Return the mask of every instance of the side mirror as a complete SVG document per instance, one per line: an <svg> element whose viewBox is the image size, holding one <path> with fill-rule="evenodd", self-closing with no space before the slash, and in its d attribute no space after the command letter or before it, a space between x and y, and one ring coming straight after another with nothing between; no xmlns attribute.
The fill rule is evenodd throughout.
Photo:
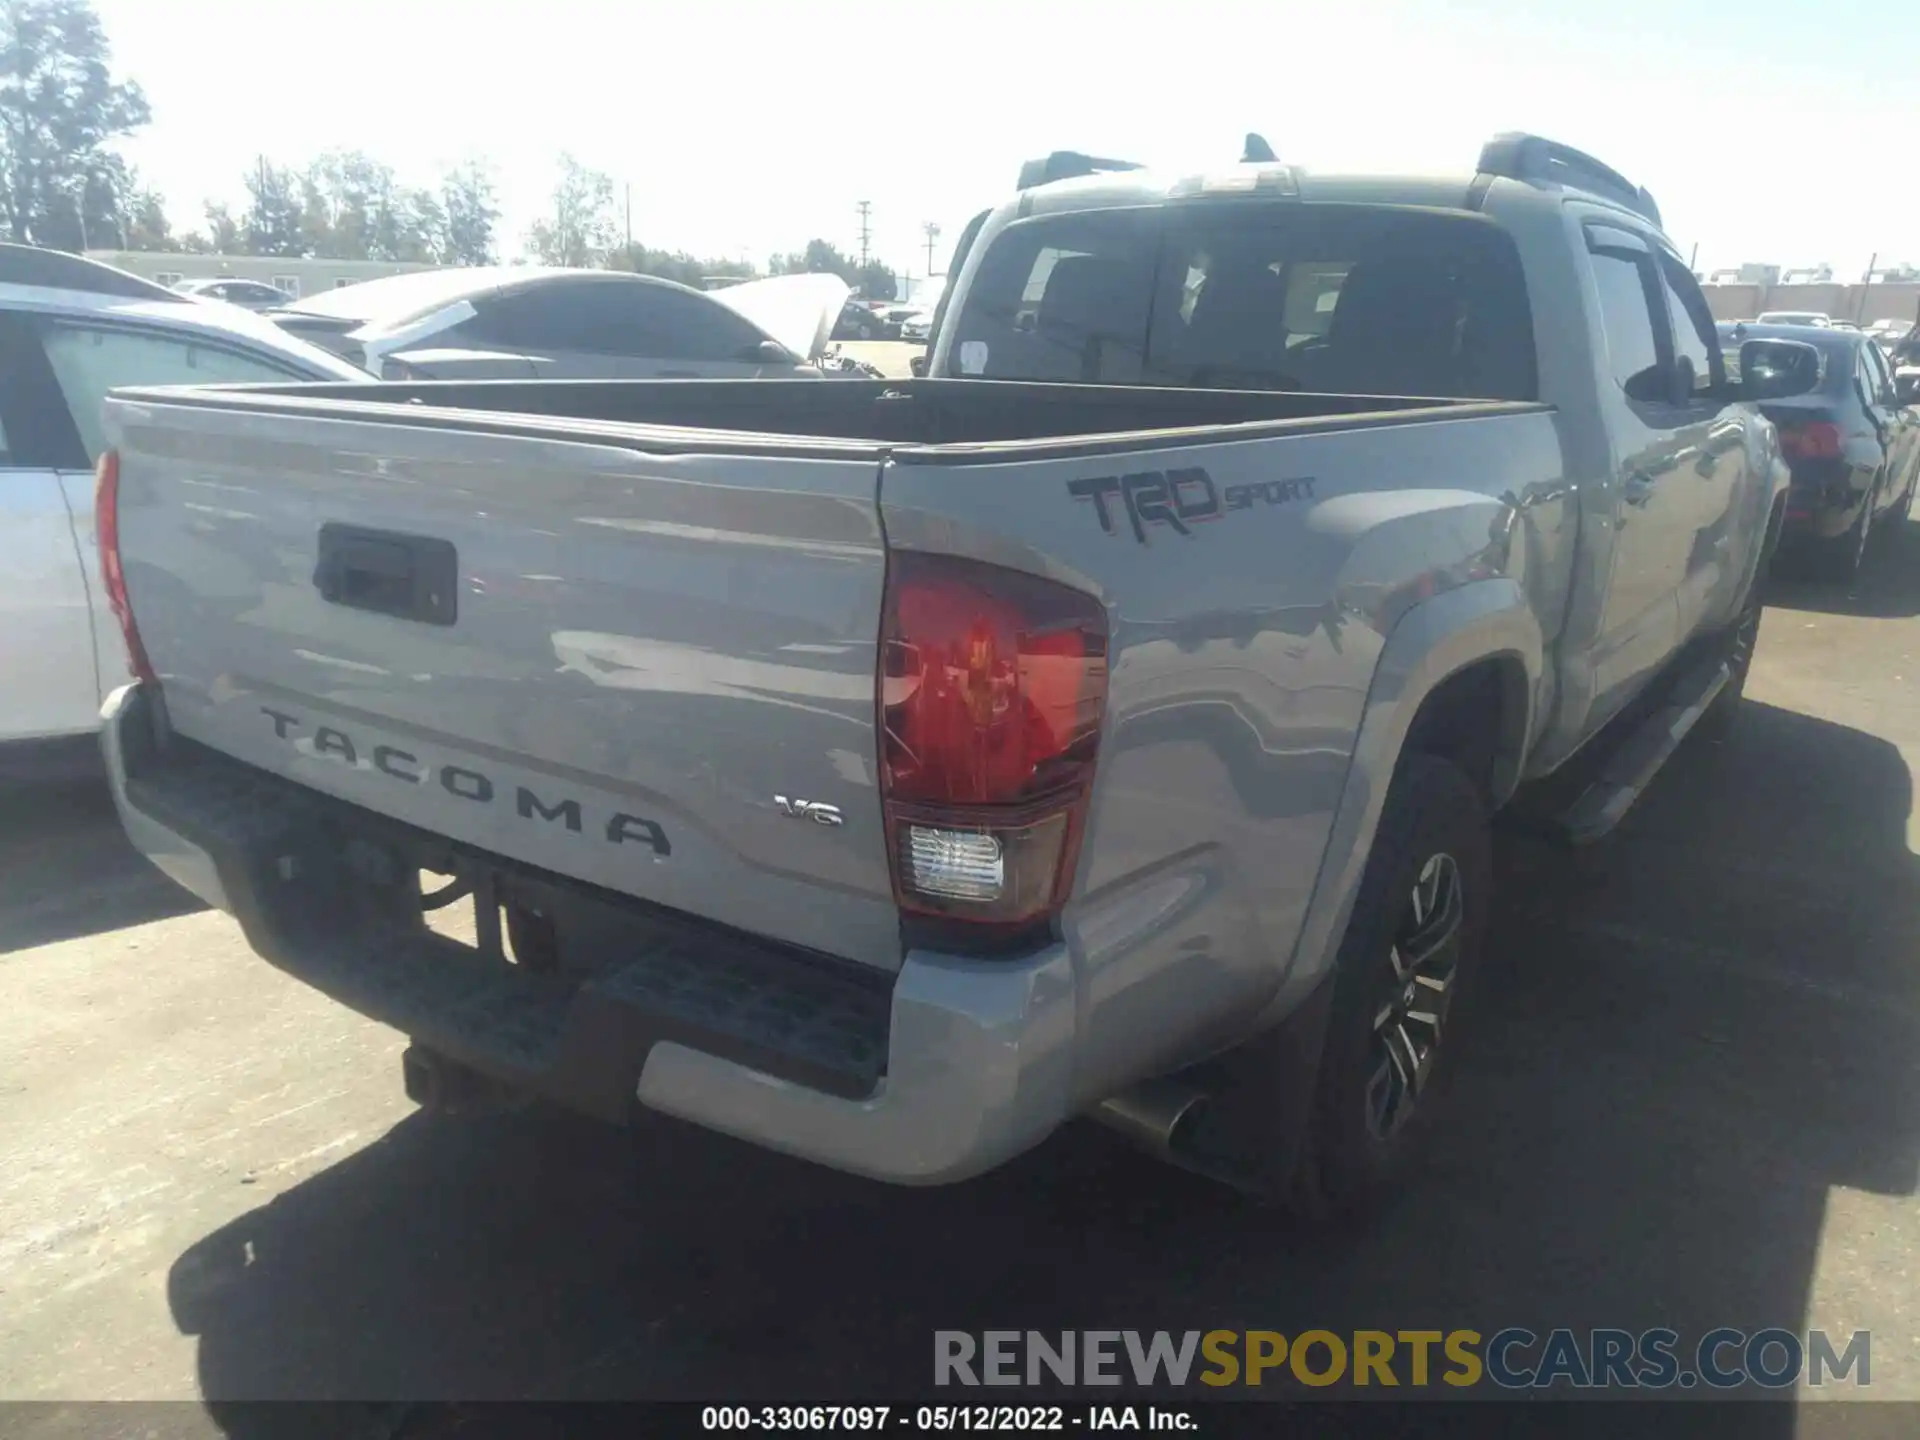
<svg viewBox="0 0 1920 1440"><path fill-rule="evenodd" d="M776 341L766 339L749 348L742 358L745 363L764 365L787 366L800 364L799 359Z"/></svg>
<svg viewBox="0 0 1920 1440"><path fill-rule="evenodd" d="M909 362L910 372L915 378L925 378L928 368L928 356L923 353L911 357Z"/></svg>
<svg viewBox="0 0 1920 1440"><path fill-rule="evenodd" d="M1814 346L1802 342L1772 339L1754 339L1742 343L1739 352L1738 367L1743 399L1750 401L1780 399L1809 393L1818 386L1820 375L1820 353Z"/></svg>
<svg viewBox="0 0 1920 1440"><path fill-rule="evenodd" d="M1920 403L1920 370L1906 370L1896 375L1895 380L1896 398L1903 407Z"/></svg>

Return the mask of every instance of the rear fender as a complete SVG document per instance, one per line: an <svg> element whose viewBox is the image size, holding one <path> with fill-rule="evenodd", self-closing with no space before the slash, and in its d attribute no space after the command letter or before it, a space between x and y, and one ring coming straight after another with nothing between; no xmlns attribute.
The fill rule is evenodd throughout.
<svg viewBox="0 0 1920 1440"><path fill-rule="evenodd" d="M1505 801L1518 781L1535 727L1544 661L1540 626L1519 583L1504 577L1474 582L1423 601L1405 613L1389 635L1373 677L1349 770L1306 917L1282 982L1254 1028L1263 1029L1290 1013L1332 969L1344 936L1390 783L1414 720L1424 703L1448 678L1477 663L1498 658L1514 662L1525 672L1524 704L1506 707L1494 774L1494 803Z"/></svg>

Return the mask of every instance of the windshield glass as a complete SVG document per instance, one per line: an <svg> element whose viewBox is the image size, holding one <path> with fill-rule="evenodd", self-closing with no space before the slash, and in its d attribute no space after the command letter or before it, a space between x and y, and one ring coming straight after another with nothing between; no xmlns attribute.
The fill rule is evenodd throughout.
<svg viewBox="0 0 1920 1440"><path fill-rule="evenodd" d="M1506 232L1481 217L1355 205L1260 206L1229 203L1076 213L1015 223L994 239L966 296L949 351L952 372L989 378L1526 400L1537 394L1530 308L1517 254Z"/></svg>

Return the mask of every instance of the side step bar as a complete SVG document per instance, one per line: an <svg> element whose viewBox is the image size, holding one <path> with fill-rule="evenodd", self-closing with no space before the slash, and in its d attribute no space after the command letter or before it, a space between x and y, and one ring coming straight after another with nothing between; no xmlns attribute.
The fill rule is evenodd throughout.
<svg viewBox="0 0 1920 1440"><path fill-rule="evenodd" d="M1651 713L1610 756L1598 773L1560 818L1556 828L1567 844L1586 845L1602 838L1617 826L1733 677L1727 660L1714 656L1678 676L1665 705Z"/></svg>

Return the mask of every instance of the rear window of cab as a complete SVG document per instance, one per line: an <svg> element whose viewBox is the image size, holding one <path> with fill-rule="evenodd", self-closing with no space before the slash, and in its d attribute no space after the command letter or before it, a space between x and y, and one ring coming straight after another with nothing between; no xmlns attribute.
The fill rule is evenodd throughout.
<svg viewBox="0 0 1920 1440"><path fill-rule="evenodd" d="M1308 204L1260 205L1229 201L1059 214L1013 223L991 241L953 324L948 373L996 379L1522 400L1538 397L1531 311L1518 253L1508 233L1484 216L1371 205Z"/></svg>

